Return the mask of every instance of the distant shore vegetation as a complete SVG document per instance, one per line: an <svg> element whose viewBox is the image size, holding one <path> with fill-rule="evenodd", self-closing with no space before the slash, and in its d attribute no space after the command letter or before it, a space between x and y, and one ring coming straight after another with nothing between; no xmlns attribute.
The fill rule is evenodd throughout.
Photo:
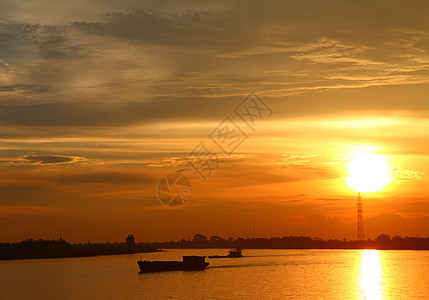
<svg viewBox="0 0 429 300"><path fill-rule="evenodd" d="M72 244L61 238L57 240L45 240L41 239L37 240L30 239L17 243L0 243L0 260L25 259L50 258L79 257L126 254L137 253L154 252L159 251L155 247L128 241L124 243L89 243Z"/></svg>
<svg viewBox="0 0 429 300"><path fill-rule="evenodd" d="M195 234L192 239L184 239L176 241L162 242L145 243L145 245L160 249L177 248L232 248L239 247L245 249L363 249L420 250L429 250L429 238L417 237L402 237L398 235L392 236L385 234L379 234L375 240L369 239L362 241L339 239L332 239L324 240L319 238L315 238L303 236L293 236L262 238L224 238L217 236L207 237L201 234Z"/></svg>
<svg viewBox="0 0 429 300"><path fill-rule="evenodd" d="M245 249L368 249L391 250L429 250L429 238L423 237L402 237L397 235L392 236L385 234L380 234L375 240L369 239L363 241L331 239L326 240L303 236L293 236L262 238L224 238L217 236L213 236L207 237L202 234L195 234L192 239L183 239L175 241L161 242L149 242L135 243L134 238L129 236L126 242L122 243L86 243L72 244L61 238L56 240L35 240L31 239L16 243L0 243L0 260L21 259L44 258L77 257L121 254L140 253L160 251L159 249L169 249L178 248L182 249L211 248L234 248L239 247Z"/></svg>

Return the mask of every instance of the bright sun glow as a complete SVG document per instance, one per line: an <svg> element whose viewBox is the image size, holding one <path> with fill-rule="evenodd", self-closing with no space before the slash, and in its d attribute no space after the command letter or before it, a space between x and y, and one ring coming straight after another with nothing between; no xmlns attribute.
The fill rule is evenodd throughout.
<svg viewBox="0 0 429 300"><path fill-rule="evenodd" d="M348 185L357 192L374 192L382 190L384 186L390 182L391 178L391 173L388 162L384 156L371 153L360 153L353 155L351 161L348 166L348 171L349 175L347 178Z"/></svg>

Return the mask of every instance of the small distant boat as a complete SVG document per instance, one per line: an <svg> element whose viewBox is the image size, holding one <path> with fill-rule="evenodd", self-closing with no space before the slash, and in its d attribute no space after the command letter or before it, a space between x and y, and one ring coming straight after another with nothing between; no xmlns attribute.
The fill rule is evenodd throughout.
<svg viewBox="0 0 429 300"><path fill-rule="evenodd" d="M140 260L137 262L141 272L146 273L155 272L174 271L183 270L190 271L205 270L209 263L205 262L205 256L183 256L183 261L146 261Z"/></svg>
<svg viewBox="0 0 429 300"><path fill-rule="evenodd" d="M210 258L236 258L243 257L242 253L242 249L240 248L236 248L228 251L228 255L224 256L215 255L213 256L207 256Z"/></svg>
<svg viewBox="0 0 429 300"><path fill-rule="evenodd" d="M240 248L234 248L236 249L232 249L228 251L228 253L227 257L234 258L243 257L242 253L242 249Z"/></svg>

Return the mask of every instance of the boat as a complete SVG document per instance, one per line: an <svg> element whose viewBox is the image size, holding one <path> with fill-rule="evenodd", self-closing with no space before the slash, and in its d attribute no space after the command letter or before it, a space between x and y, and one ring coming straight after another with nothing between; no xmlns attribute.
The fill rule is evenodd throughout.
<svg viewBox="0 0 429 300"><path fill-rule="evenodd" d="M205 256L183 256L183 261L144 261L140 259L137 263L142 273L158 272L171 271L180 271L178 270L190 271L205 270L209 263L205 262Z"/></svg>
<svg viewBox="0 0 429 300"><path fill-rule="evenodd" d="M228 251L228 253L227 257L234 258L243 257L242 253L242 249L240 248L234 248L236 249L232 249Z"/></svg>
<svg viewBox="0 0 429 300"><path fill-rule="evenodd" d="M228 255L221 256L219 255L207 256L210 258L236 258L243 257L242 252L241 254L242 250L241 248L236 248L228 251Z"/></svg>

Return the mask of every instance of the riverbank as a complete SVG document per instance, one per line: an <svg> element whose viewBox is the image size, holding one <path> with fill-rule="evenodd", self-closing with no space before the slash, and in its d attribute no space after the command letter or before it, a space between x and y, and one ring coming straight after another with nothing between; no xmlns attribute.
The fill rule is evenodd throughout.
<svg viewBox="0 0 429 300"><path fill-rule="evenodd" d="M136 244L114 243L104 243L71 244L62 239L57 240L52 240L48 241L44 240L28 240L17 243L0 243L0 260L36 259L57 258L87 257L107 255L115 255L141 253L156 252L162 251L155 248L157 247Z"/></svg>

